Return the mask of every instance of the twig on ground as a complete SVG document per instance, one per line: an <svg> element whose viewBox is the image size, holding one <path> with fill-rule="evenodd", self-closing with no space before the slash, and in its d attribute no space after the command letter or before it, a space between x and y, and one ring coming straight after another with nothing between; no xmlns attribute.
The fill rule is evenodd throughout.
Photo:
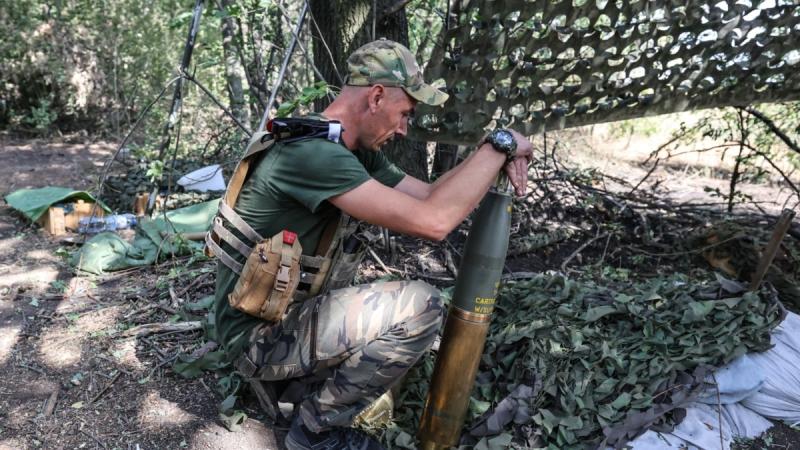
<svg viewBox="0 0 800 450"><path fill-rule="evenodd" d="M191 289L199 284L203 281L207 279L211 274L211 272L207 272L198 276L188 285L176 293L177 297L182 297Z"/></svg>
<svg viewBox="0 0 800 450"><path fill-rule="evenodd" d="M571 261L574 258L582 251L590 245L596 241L605 237L609 236L609 233L605 233L601 234L598 233L595 237L591 238L580 246L562 262L561 267L560 266L562 272L565 272L567 266Z"/></svg>
<svg viewBox="0 0 800 450"><path fill-rule="evenodd" d="M377 262L386 273L396 273L401 274L404 272L397 269L391 268L387 266L382 260L374 251L371 247L367 246L367 250L372 258Z"/></svg>
<svg viewBox="0 0 800 450"><path fill-rule="evenodd" d="M170 314L176 314L176 310L160 303L150 304L145 306L141 308L138 308L123 316L123 320L126 320L132 317L147 311L154 309L160 309Z"/></svg>
<svg viewBox="0 0 800 450"><path fill-rule="evenodd" d="M453 259L452 254L448 248L446 247L442 248L445 258L445 265L448 269L452 273L454 277L458 278L458 270L455 264Z"/></svg>
<svg viewBox="0 0 800 450"><path fill-rule="evenodd" d="M105 449L107 448L107 446L97 438L93 435L83 430L84 429L79 428L78 431L88 437L95 441L98 445Z"/></svg>
<svg viewBox="0 0 800 450"><path fill-rule="evenodd" d="M204 381L203 378L198 378L198 380L202 385L209 393L213 393L213 392L209 387Z"/></svg>
<svg viewBox="0 0 800 450"><path fill-rule="evenodd" d="M435 281L443 282L447 282L451 283L455 281L455 278L450 277L446 277L435 275L426 274L418 272L413 274L413 277L417 277Z"/></svg>
<svg viewBox="0 0 800 450"><path fill-rule="evenodd" d="M96 358L101 359L113 365L114 366L114 370L117 370L129 376L134 376L134 373L125 369L124 369L119 366L119 362L112 359L104 355L95 355Z"/></svg>
<svg viewBox="0 0 800 450"><path fill-rule="evenodd" d="M633 251L645 254L649 256L663 257L678 256L689 254L701 253L729 242L744 237L740 234L733 235L734 236L698 249L696 249L678 252L664 253L653 253L631 246L625 246Z"/></svg>
<svg viewBox="0 0 800 450"><path fill-rule="evenodd" d="M722 409L720 392L719 388L719 384L716 379L714 372L712 370L711 375L713 380L715 384L716 395L718 410L718 422L720 442L720 449L724 449L724 443L722 427L722 423L721 409Z"/></svg>
<svg viewBox="0 0 800 450"><path fill-rule="evenodd" d="M42 369L22 363L18 365L20 366L19 367L27 369L37 373L43 376L46 376L46 374Z"/></svg>
<svg viewBox="0 0 800 450"><path fill-rule="evenodd" d="M112 385L120 378L122 372L117 372L117 374L108 382L106 384L89 402L90 405L94 403L107 392Z"/></svg>
<svg viewBox="0 0 800 450"><path fill-rule="evenodd" d="M179 351L172 356L162 361L151 369L147 376L147 378L151 378L158 369L166 365L175 361L181 352Z"/></svg>
<svg viewBox="0 0 800 450"><path fill-rule="evenodd" d="M177 295L173 287L171 285L168 289L171 301L171 304L176 307L182 303L182 299Z"/></svg>
<svg viewBox="0 0 800 450"><path fill-rule="evenodd" d="M502 275L501 280L506 281L511 280L526 279L533 278L538 275L536 272L513 272L506 274Z"/></svg>
<svg viewBox="0 0 800 450"><path fill-rule="evenodd" d="M51 416L54 411L60 391L60 387L56 386L46 401L41 414L45 417Z"/></svg>
<svg viewBox="0 0 800 450"><path fill-rule="evenodd" d="M104 355L94 355L94 357L100 359L113 365L115 370L117 370L131 377L135 374L129 370L126 370L121 367L119 361L114 360Z"/></svg>
<svg viewBox="0 0 800 450"><path fill-rule="evenodd" d="M152 340L146 337L141 337L140 339L144 342L148 344L156 352L158 356L160 361L163 361L168 358L167 354L162 351L162 350L158 348Z"/></svg>
<svg viewBox="0 0 800 450"><path fill-rule="evenodd" d="M119 333L117 337L128 337L135 336L139 337L162 333L175 332L187 332L202 329L202 323L199 321L187 321L189 322L165 323L151 323L139 325Z"/></svg>

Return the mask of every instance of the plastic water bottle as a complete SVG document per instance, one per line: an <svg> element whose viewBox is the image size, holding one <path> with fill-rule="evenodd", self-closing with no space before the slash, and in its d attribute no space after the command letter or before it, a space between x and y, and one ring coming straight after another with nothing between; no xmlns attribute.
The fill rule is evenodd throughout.
<svg viewBox="0 0 800 450"><path fill-rule="evenodd" d="M87 217L79 219L79 233L86 234L94 234L106 231L115 231L134 227L137 223L137 219L135 215L128 213L124 214L112 215L104 217Z"/></svg>

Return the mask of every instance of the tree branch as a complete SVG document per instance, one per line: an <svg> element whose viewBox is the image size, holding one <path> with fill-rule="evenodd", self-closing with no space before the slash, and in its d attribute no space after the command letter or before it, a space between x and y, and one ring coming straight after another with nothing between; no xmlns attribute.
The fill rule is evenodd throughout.
<svg viewBox="0 0 800 450"><path fill-rule="evenodd" d="M406 6L411 0L398 0L393 4L387 7L381 14L378 18L378 21L382 21L385 17L397 12Z"/></svg>
<svg viewBox="0 0 800 450"><path fill-rule="evenodd" d="M764 124L777 136L793 151L800 154L800 146L796 143L787 135L768 117L759 111L752 107L748 107L744 108L740 108L759 120Z"/></svg>
<svg viewBox="0 0 800 450"><path fill-rule="evenodd" d="M190 74L186 71L182 71L181 73L185 79L195 84L227 115L235 122L238 127L250 137L254 134L249 129L249 128L240 122L239 119L218 100L215 97L211 92Z"/></svg>
<svg viewBox="0 0 800 450"><path fill-rule="evenodd" d="M784 180L795 193L799 200L800 198L800 188L794 184L788 175L765 153L749 145L746 146L753 151L755 155L759 156L762 158L774 169L784 178Z"/></svg>

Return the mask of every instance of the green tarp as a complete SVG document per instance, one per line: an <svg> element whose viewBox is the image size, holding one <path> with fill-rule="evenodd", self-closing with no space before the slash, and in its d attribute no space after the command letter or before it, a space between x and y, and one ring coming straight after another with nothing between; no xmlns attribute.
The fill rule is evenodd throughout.
<svg viewBox="0 0 800 450"><path fill-rule="evenodd" d="M35 189L24 189L18 190L6 196L5 200L8 205L17 210L27 217L32 221L36 221L47 211L50 206L60 203L76 200L83 200L87 202L95 202L95 198L86 191L80 191L69 188L61 187L46 187ZM97 202L106 212L112 212L109 208L101 202Z"/></svg>
<svg viewBox="0 0 800 450"><path fill-rule="evenodd" d="M202 242L188 241L180 237L180 233L193 233L207 231L217 210L219 200L214 200L167 212L152 220L143 221L139 226L133 243L128 243L115 233L107 232L98 234L84 244L82 248L71 256L70 263L79 270L97 274L133 267L153 264L160 258L183 255L202 248Z"/></svg>

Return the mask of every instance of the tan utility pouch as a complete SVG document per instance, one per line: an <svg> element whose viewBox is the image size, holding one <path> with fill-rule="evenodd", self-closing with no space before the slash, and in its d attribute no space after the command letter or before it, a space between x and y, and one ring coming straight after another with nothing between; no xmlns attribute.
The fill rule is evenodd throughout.
<svg viewBox="0 0 800 450"><path fill-rule="evenodd" d="M249 255L233 291L228 298L230 304L233 308L270 322L276 322L282 319L300 280L300 260L302 249L296 234L285 230L270 238L260 241Z"/></svg>

